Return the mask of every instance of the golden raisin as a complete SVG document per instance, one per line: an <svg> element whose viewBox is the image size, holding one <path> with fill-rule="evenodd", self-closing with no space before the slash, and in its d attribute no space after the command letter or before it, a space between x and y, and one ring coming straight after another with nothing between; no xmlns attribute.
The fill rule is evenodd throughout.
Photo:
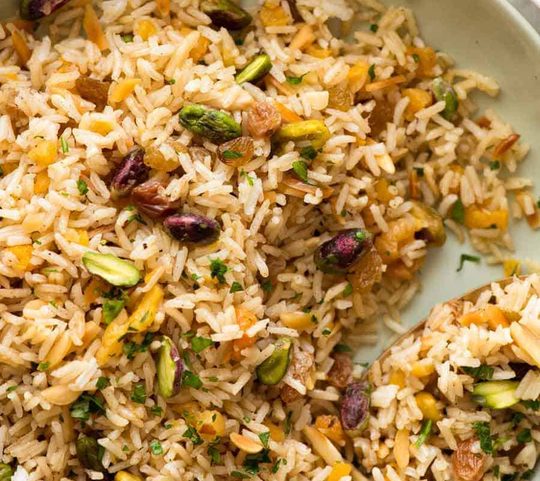
<svg viewBox="0 0 540 481"><path fill-rule="evenodd" d="M98 111L102 111L107 104L108 98L108 93L110 85L109 81L103 81L83 76L76 80L76 88L82 98L95 104Z"/></svg>
<svg viewBox="0 0 540 481"><path fill-rule="evenodd" d="M453 471L457 480L462 481L480 481L482 478L485 470L486 456L482 453L472 453L472 447L476 441L475 437L459 443L456 451L452 455L451 459Z"/></svg>
<svg viewBox="0 0 540 481"><path fill-rule="evenodd" d="M247 117L247 128L250 134L254 137L267 137L273 134L281 125L282 120L279 112L272 104L265 102L257 102L254 107L249 110Z"/></svg>
<svg viewBox="0 0 540 481"><path fill-rule="evenodd" d="M352 378L353 365L351 357L346 353L337 353L333 355L334 359L334 363L327 376L330 383L334 386L338 388L344 388L351 382Z"/></svg>
<svg viewBox="0 0 540 481"><path fill-rule="evenodd" d="M354 96L352 92L349 88L347 82L341 83L332 87L328 90L329 94L329 101L328 106L331 108L343 111L348 111L353 106Z"/></svg>
<svg viewBox="0 0 540 481"><path fill-rule="evenodd" d="M239 167L246 164L253 158L254 152L254 147L253 140L249 137L239 137L220 145L217 152L218 158L224 163L233 167Z"/></svg>
<svg viewBox="0 0 540 481"><path fill-rule="evenodd" d="M146 149L144 157L144 163L148 166L159 171L166 172L170 172L174 170L179 167L179 161L176 159L166 159L162 152L156 146L151 146Z"/></svg>
<svg viewBox="0 0 540 481"><path fill-rule="evenodd" d="M384 100L376 101L376 104L370 115L369 120L369 125L371 129L370 136L372 137L376 137L382 132L386 129L387 123L391 121L393 117L394 108L388 101Z"/></svg>

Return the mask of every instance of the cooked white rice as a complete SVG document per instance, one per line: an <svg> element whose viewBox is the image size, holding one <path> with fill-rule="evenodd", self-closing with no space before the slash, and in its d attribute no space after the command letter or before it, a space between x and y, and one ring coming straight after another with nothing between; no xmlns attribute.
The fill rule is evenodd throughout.
<svg viewBox="0 0 540 481"><path fill-rule="evenodd" d="M469 93L478 90L494 96L499 89L494 81L473 72L454 69L450 58L425 46L410 11L364 0L353 7L342 1L297 0L308 30L292 20L291 1L269 0L253 12L253 27L238 46L226 28L216 29L194 0L109 0L90 2L75 0L43 22L38 34L19 20L3 25L0 40L0 396L3 408L0 435L1 461L16 469L15 481L104 479L105 474L83 467L75 445L82 436L94 437L104 451L100 466L120 481L134 481L126 473L151 481L237 479L362 480L361 468L352 468L355 451L376 480L397 480L401 474L374 453L391 447L395 414L389 415L387 404L396 407L395 387L383 385L388 368L381 367L373 403L382 409L365 438L320 437L326 422L334 422L342 386L335 386L336 345L376 343L380 324L401 333L399 310L414 296L430 239L421 234L428 226L415 214L417 206L433 206L460 241L468 231L473 246L495 263L507 260L513 244L507 230L509 217L524 218L537 228L538 209L530 194L530 180L512 176L528 149L491 109L479 117ZM332 135L308 168L309 186L289 173L302 148L289 141L274 149L269 136L254 139L254 157L237 170L216 159L216 144L196 138L180 124L177 112L193 102L231 113L247 136L248 112L259 101L279 106L284 123L296 119L322 119ZM166 233L160 221L140 214L127 202L111 200L110 179L119 162L135 145L158 150L166 168L152 168L150 176L164 184L164 193L184 211L215 218L223 228L218 241L208 246L183 245ZM129 322L143 298L162 292L146 336L130 334L118 340L102 320L110 286L85 270L81 258L86 251L109 253L130 261L144 274L144 281L125 292L129 300L111 326ZM324 275L313 263L314 249L343 229L365 228L376 238L374 256L383 262L370 278L361 280L359 271L345 276ZM185 386L168 400L157 394L155 355L161 344L159 334L169 335L202 383L202 388ZM292 366L278 387L263 387L254 376L255 368L273 353L275 340L286 335L294 341ZM134 80L126 96L101 110L75 87L80 77L110 82L109 99L117 85ZM237 85L234 75L262 50L272 58L272 70L262 83ZM421 479L430 465L445 479L449 464L439 448L424 446L406 476ZM441 76L453 84L460 106L451 122L444 117L445 102L432 99L432 79ZM438 354L438 372L448 394L471 382L451 372L446 350ZM262 448L267 430L272 434L265 449L254 455L257 470L246 463L246 453L230 440L238 432ZM325 22L340 19L345 34L354 12L362 22L351 43L334 36ZM459 419L457 431L441 421L440 432L448 446L471 432ZM486 333L479 328L473 334L496 347L511 341L507 332ZM420 422L413 401L401 422L415 437ZM99 49L91 15L97 13L106 44ZM195 357L193 336L214 341ZM338 90L356 91L355 101L339 105ZM221 283L212 267L218 258L227 268ZM518 313L529 294L513 299ZM429 214L441 234L442 221L436 213ZM215 434L196 433L222 422ZM529 465L533 452L525 452L519 465ZM419 355L409 346L402 363ZM352 377L362 377L362 366L352 366ZM307 34L299 50L288 46ZM503 459L504 474L515 468ZM100 357L108 348L117 356ZM523 396L537 393L524 387ZM295 400L286 403L284 391Z"/></svg>

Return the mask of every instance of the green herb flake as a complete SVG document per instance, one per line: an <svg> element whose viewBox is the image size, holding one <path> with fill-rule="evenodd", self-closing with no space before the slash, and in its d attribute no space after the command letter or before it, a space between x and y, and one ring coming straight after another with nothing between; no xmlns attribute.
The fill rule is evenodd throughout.
<svg viewBox="0 0 540 481"><path fill-rule="evenodd" d="M158 440L154 440L149 444L150 448L153 455L162 455L164 451L162 446L160 442Z"/></svg>
<svg viewBox="0 0 540 481"><path fill-rule="evenodd" d="M313 147L312 146L309 146L302 148L300 152L300 155L303 159L311 161L315 159L316 158L318 154L317 150Z"/></svg>
<svg viewBox="0 0 540 481"><path fill-rule="evenodd" d="M369 75L371 81L373 81L375 78L375 65L373 64L369 67L368 71L368 75Z"/></svg>
<svg viewBox="0 0 540 481"><path fill-rule="evenodd" d="M525 418L525 415L522 413L520 412L517 412L513 413L511 422L514 428L515 427Z"/></svg>
<svg viewBox="0 0 540 481"><path fill-rule="evenodd" d="M79 192L80 195L83 196L87 194L89 190L87 183L84 180L80 179L78 180L77 181L77 188Z"/></svg>
<svg viewBox="0 0 540 481"><path fill-rule="evenodd" d="M121 37L124 42L127 43L132 43L134 39L134 35L132 34L123 34Z"/></svg>
<svg viewBox="0 0 540 481"><path fill-rule="evenodd" d="M289 411L287 414L284 425L284 431L286 435L289 435L291 431L292 427L292 423L291 421L292 415L292 411Z"/></svg>
<svg viewBox="0 0 540 481"><path fill-rule="evenodd" d="M202 337L201 337L196 336L191 339L191 346L193 351L198 354L207 348L213 345L214 343L211 339Z"/></svg>
<svg viewBox="0 0 540 481"><path fill-rule="evenodd" d="M96 388L99 390L101 390L105 388L110 385L110 380L109 378L104 376L100 376L96 382Z"/></svg>
<svg viewBox="0 0 540 481"><path fill-rule="evenodd" d="M465 262L469 262L480 263L480 257L467 254L463 254L460 256L460 260L459 265L457 269L457 272L459 272L463 269L464 265Z"/></svg>
<svg viewBox="0 0 540 481"><path fill-rule="evenodd" d="M176 83L176 79L172 78L170 79L166 82L170 85L174 85Z"/></svg>
<svg viewBox="0 0 540 481"><path fill-rule="evenodd" d="M464 366L460 368L467 374L479 380L491 380L493 376L494 372L494 368L487 365L483 364L478 367L470 367Z"/></svg>
<svg viewBox="0 0 540 481"><path fill-rule="evenodd" d="M528 480L532 479L533 476L535 471L532 469L530 469L522 473L521 478L523 480Z"/></svg>
<svg viewBox="0 0 540 481"><path fill-rule="evenodd" d="M260 284L262 289L265 293L269 293L272 292L273 288L272 282L270 280L266 280Z"/></svg>
<svg viewBox="0 0 540 481"><path fill-rule="evenodd" d="M157 416L161 416L163 413L163 409L159 406L155 405L150 408L150 412L154 415Z"/></svg>
<svg viewBox="0 0 540 481"><path fill-rule="evenodd" d="M453 205L450 211L450 218L459 223L460 224L464 224L465 215L465 211L464 206L461 200L459 198Z"/></svg>
<svg viewBox="0 0 540 481"><path fill-rule="evenodd" d="M186 430L183 434L183 437L191 440L194 446L195 445L199 445L203 443L203 441L198 432L196 429L190 426Z"/></svg>
<svg viewBox="0 0 540 481"><path fill-rule="evenodd" d="M10 393L11 392L15 391L17 389L18 385L12 385L14 386L9 386L6 390L6 392Z"/></svg>
<svg viewBox="0 0 540 481"><path fill-rule="evenodd" d="M423 421L421 429L419 433L419 435L415 444L416 448L418 448L424 444L428 438L431 432L432 428L432 421L431 419L427 419Z"/></svg>
<svg viewBox="0 0 540 481"><path fill-rule="evenodd" d="M352 348L346 344L340 343L338 343L334 348L334 352L341 353L348 353L352 352Z"/></svg>
<svg viewBox="0 0 540 481"><path fill-rule="evenodd" d="M531 429L523 429L517 434L516 438L517 442L521 444L525 444L532 441Z"/></svg>
<svg viewBox="0 0 540 481"><path fill-rule="evenodd" d="M231 286L229 292L232 293L240 292L244 290L243 286L238 282L234 281Z"/></svg>
<svg viewBox="0 0 540 481"><path fill-rule="evenodd" d="M485 453L489 455L493 454L493 444L491 435L490 430L490 426L488 422L476 422L472 425L475 431L480 442L480 447Z"/></svg>
<svg viewBox="0 0 540 481"><path fill-rule="evenodd" d="M145 221L139 213L135 213L127 218L127 223L130 224L130 223L135 221L143 225L147 225L146 221Z"/></svg>
<svg viewBox="0 0 540 481"><path fill-rule="evenodd" d="M213 382L214 383L219 382L219 378L216 376L210 376L206 378L209 382Z"/></svg>
<svg viewBox="0 0 540 481"><path fill-rule="evenodd" d="M124 307L125 303L124 299L108 299L103 303L102 310L103 316L103 320L106 325L110 324L118 315Z"/></svg>
<svg viewBox="0 0 540 481"><path fill-rule="evenodd" d="M49 368L50 364L49 362L40 362L37 367L37 370L42 372L47 370Z"/></svg>
<svg viewBox="0 0 540 481"><path fill-rule="evenodd" d="M536 411L540 409L540 400L524 400L520 403L528 409Z"/></svg>
<svg viewBox="0 0 540 481"><path fill-rule="evenodd" d="M199 376L195 374L190 371L184 371L182 378L183 378L182 383L185 386L191 387L195 389L200 389L204 385L203 384Z"/></svg>
<svg viewBox="0 0 540 481"><path fill-rule="evenodd" d="M251 476L249 474L239 471L236 470L231 472L231 476L235 478L242 479L249 479Z"/></svg>
<svg viewBox="0 0 540 481"><path fill-rule="evenodd" d="M292 85L298 85L302 82L304 75L300 76L286 76L286 82Z"/></svg>
<svg viewBox="0 0 540 481"><path fill-rule="evenodd" d="M491 161L489 164L490 170L499 170L501 166L500 161L494 160L496 161Z"/></svg>
<svg viewBox="0 0 540 481"><path fill-rule="evenodd" d="M268 448L268 444L270 436L270 432L268 430L267 432L261 433L258 436L264 448Z"/></svg>
<svg viewBox="0 0 540 481"><path fill-rule="evenodd" d="M301 180L306 183L308 182L308 167L305 161L296 161L292 163L292 168L297 177Z"/></svg>
<svg viewBox="0 0 540 481"><path fill-rule="evenodd" d="M221 462L221 455L218 449L214 446L210 445L208 448L207 452L210 457L212 464L220 464Z"/></svg>
<svg viewBox="0 0 540 481"><path fill-rule="evenodd" d="M69 152L69 147L68 143L65 138L61 137L60 139L61 147L62 152L65 154Z"/></svg>
<svg viewBox="0 0 540 481"><path fill-rule="evenodd" d="M227 150L223 151L222 155L224 159L231 160L238 159L243 157L243 154L240 152L232 150Z"/></svg>
<svg viewBox="0 0 540 481"><path fill-rule="evenodd" d="M344 297L350 296L351 295L353 291L353 287L351 283L348 283L346 287L344 289L342 293Z"/></svg>
<svg viewBox="0 0 540 481"><path fill-rule="evenodd" d="M70 411L72 418L77 419L81 421L88 421L90 418L90 414L95 413L105 413L105 406L103 401L97 396L86 393L83 393L70 407Z"/></svg>
<svg viewBox="0 0 540 481"><path fill-rule="evenodd" d="M272 473L275 474L279 471L280 466L283 460L282 458L278 458L272 467L271 470Z"/></svg>
<svg viewBox="0 0 540 481"><path fill-rule="evenodd" d="M378 31L379 27L377 24L371 24L369 28L370 28L371 32L376 33Z"/></svg>
<svg viewBox="0 0 540 481"><path fill-rule="evenodd" d="M328 336L330 335L332 331L328 328L324 328L326 329L323 329L322 334L324 336Z"/></svg>
<svg viewBox="0 0 540 481"><path fill-rule="evenodd" d="M122 451L125 452L129 452L129 446L125 444L122 447Z"/></svg>
<svg viewBox="0 0 540 481"><path fill-rule="evenodd" d="M211 278L216 278L220 284L224 284L226 282L225 275L229 270L226 264L220 259L216 258L217 259L211 259L210 267L211 271Z"/></svg>
<svg viewBox="0 0 540 481"><path fill-rule="evenodd" d="M415 62L415 63L419 63L420 62L420 58L418 54L414 53L412 56L412 57Z"/></svg>
<svg viewBox="0 0 540 481"><path fill-rule="evenodd" d="M248 454L245 458L243 464L244 469L248 474L256 475L260 470L260 464L270 463L271 461L268 449L264 449L260 452L255 454Z"/></svg>
<svg viewBox="0 0 540 481"><path fill-rule="evenodd" d="M147 396L145 386L143 383L137 383L136 385L135 383L131 396L131 400L136 403L140 404L144 404L146 400Z"/></svg>

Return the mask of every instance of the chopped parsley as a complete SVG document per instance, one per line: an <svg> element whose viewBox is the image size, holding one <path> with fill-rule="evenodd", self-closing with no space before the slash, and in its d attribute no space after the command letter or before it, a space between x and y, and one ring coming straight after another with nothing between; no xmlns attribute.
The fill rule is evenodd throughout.
<svg viewBox="0 0 540 481"><path fill-rule="evenodd" d="M140 404L144 404L146 400L147 396L145 386L143 383L137 383L136 385L135 383L131 396L131 400L136 403Z"/></svg>
<svg viewBox="0 0 540 481"><path fill-rule="evenodd" d="M460 260L459 265L457 269L457 272L459 272L463 269L464 265L465 262L469 262L480 263L480 257L467 254L463 254L460 256Z"/></svg>
<svg viewBox="0 0 540 481"><path fill-rule="evenodd" d="M517 442L521 444L525 444L531 441L532 441L531 429L523 429L517 434L516 438Z"/></svg>
<svg viewBox="0 0 540 481"><path fill-rule="evenodd" d="M226 150L222 152L222 155L224 159L231 160L238 159L243 157L243 154L240 152L232 150Z"/></svg>
<svg viewBox="0 0 540 481"><path fill-rule="evenodd" d="M127 218L127 222L128 224L135 221L143 225L147 225L146 221L143 219L141 215L138 212L133 214Z"/></svg>
<svg viewBox="0 0 540 481"><path fill-rule="evenodd" d="M203 441L198 432L195 428L189 426L183 434L183 437L191 440L194 446L195 445L199 445L203 443Z"/></svg>
<svg viewBox="0 0 540 481"><path fill-rule="evenodd" d="M338 343L334 348L334 352L343 353L348 352L352 352L352 351L351 347L347 345L342 343Z"/></svg>
<svg viewBox="0 0 540 481"><path fill-rule="evenodd" d="M240 292L244 290L243 286L238 282L236 281L234 281L231 286L229 292L232 293Z"/></svg>
<svg viewBox="0 0 540 481"><path fill-rule="evenodd" d="M219 451L215 446L211 445L208 448L207 452L210 457L212 464L220 464L221 462L221 455Z"/></svg>
<svg viewBox="0 0 540 481"><path fill-rule="evenodd" d="M303 159L312 161L313 160L317 157L318 152L315 148L311 146L307 146L307 147L302 148L300 152L300 155Z"/></svg>
<svg viewBox="0 0 540 481"><path fill-rule="evenodd" d="M281 464L287 465L287 460L282 458L278 458L272 467L271 472L274 474L278 472Z"/></svg>
<svg viewBox="0 0 540 481"><path fill-rule="evenodd" d="M332 331L328 328L324 328L326 329L323 329L322 334L324 336L328 336L330 335Z"/></svg>
<svg viewBox="0 0 540 481"><path fill-rule="evenodd" d="M182 377L182 384L185 386L191 387L195 389L200 389L204 385L203 384L199 376L191 372L186 370L183 374Z"/></svg>
<svg viewBox="0 0 540 481"><path fill-rule="evenodd" d="M500 161L495 160L490 162L489 166L491 170L496 170L500 169L501 163L500 165Z"/></svg>
<svg viewBox="0 0 540 481"><path fill-rule="evenodd" d="M414 169L419 177L424 177L424 168L422 167L414 167Z"/></svg>
<svg viewBox="0 0 540 481"><path fill-rule="evenodd" d="M370 28L371 32L376 33L378 31L379 27L377 24L371 24L369 28Z"/></svg>
<svg viewBox="0 0 540 481"><path fill-rule="evenodd" d="M211 259L211 265L210 263L211 273L211 278L216 278L220 284L225 283L225 275L228 270L227 266L221 259L217 258L215 259Z"/></svg>
<svg viewBox="0 0 540 481"><path fill-rule="evenodd" d="M286 82L292 85L298 85L302 82L304 75L300 76L286 76Z"/></svg>
<svg viewBox="0 0 540 481"><path fill-rule="evenodd" d="M431 432L432 428L432 419L428 419L423 421L421 429L419 433L419 435L415 444L416 448L418 448L423 444L425 443Z"/></svg>
<svg viewBox="0 0 540 481"><path fill-rule="evenodd" d="M480 447L485 453L490 455L493 454L493 444L491 435L490 431L490 427L488 422L474 422L473 427L476 432L478 438L480 442Z"/></svg>
<svg viewBox="0 0 540 481"><path fill-rule="evenodd" d="M105 388L110 385L110 380L109 378L104 376L100 376L96 382L96 388L99 390L101 390Z"/></svg>
<svg viewBox="0 0 540 481"><path fill-rule="evenodd" d="M291 421L292 415L292 411L289 411L287 414L284 425L284 431L286 435L289 435L291 431L292 425Z"/></svg>
<svg viewBox="0 0 540 481"><path fill-rule="evenodd" d="M143 340L141 344L138 344L132 341L126 342L123 346L123 352L127 357L128 359L132 359L137 353L146 352L153 339L154 334L148 331L145 335Z"/></svg>
<svg viewBox="0 0 540 481"><path fill-rule="evenodd" d="M80 195L82 196L87 194L89 190L87 184L84 180L80 179L78 180L77 181L77 188L78 190Z"/></svg>
<svg viewBox="0 0 540 481"><path fill-rule="evenodd" d="M272 282L270 280L266 280L260 284L262 289L265 293L269 293L272 292L273 288Z"/></svg>
<svg viewBox="0 0 540 481"><path fill-rule="evenodd" d="M421 62L420 61L420 56L418 54L414 53L412 56L413 60L417 63Z"/></svg>
<svg viewBox="0 0 540 481"><path fill-rule="evenodd" d="M159 455L163 454L164 451L162 446L160 442L158 440L154 440L149 444L150 448L153 455Z"/></svg>
<svg viewBox="0 0 540 481"><path fill-rule="evenodd" d="M301 180L306 183L308 182L308 167L305 161L296 161L292 163L292 168L297 177Z"/></svg>
<svg viewBox="0 0 540 481"><path fill-rule="evenodd" d="M65 138L61 137L60 139L61 147L62 152L65 154L69 152L69 146Z"/></svg>
<svg viewBox="0 0 540 481"><path fill-rule="evenodd" d="M81 421L89 421L91 413L104 413L105 409L104 402L97 396L86 393L83 393L70 407L70 411L72 418L77 419Z"/></svg>
<svg viewBox="0 0 540 481"><path fill-rule="evenodd" d="M524 400L520 402L528 409L536 411L540 409L540 400Z"/></svg>
<svg viewBox="0 0 540 481"><path fill-rule="evenodd" d="M170 85L174 85L176 83L176 79L172 78L170 79L166 82Z"/></svg>
<svg viewBox="0 0 540 481"><path fill-rule="evenodd" d="M344 297L350 296L351 295L353 291L353 287L351 283L348 283L346 287L344 289L342 293Z"/></svg>
<svg viewBox="0 0 540 481"><path fill-rule="evenodd" d="M201 337L196 336L191 339L191 345L192 349L195 353L199 353L206 349L207 348L213 345L214 343L211 339L202 337Z"/></svg>
<svg viewBox="0 0 540 481"><path fill-rule="evenodd" d="M258 436L264 448L268 448L268 444L270 436L270 432L268 430L267 432L261 433Z"/></svg>
<svg viewBox="0 0 540 481"><path fill-rule="evenodd" d="M12 392L16 390L18 386L19 385L11 385L13 386L9 386L6 391L9 393L10 392Z"/></svg>
<svg viewBox="0 0 540 481"><path fill-rule="evenodd" d="M487 365L483 364L478 367L472 367L462 366L461 369L467 374L479 380L491 380L493 376L494 372L494 368Z"/></svg>
<svg viewBox="0 0 540 481"><path fill-rule="evenodd" d="M103 316L103 320L106 325L110 324L118 315L124 307L125 303L124 299L108 299L103 303L102 310Z"/></svg>
<svg viewBox="0 0 540 481"><path fill-rule="evenodd" d="M243 463L244 470L248 473L253 475L257 474L260 470L259 464L270 463L271 461L269 454L269 449L264 449L258 453L254 454L247 454Z"/></svg>
<svg viewBox="0 0 540 481"><path fill-rule="evenodd" d="M127 43L132 43L134 39L134 38L133 34L123 34L121 37L124 42Z"/></svg>
<svg viewBox="0 0 540 481"><path fill-rule="evenodd" d="M235 478L242 479L249 479L250 477L250 475L246 473L239 471L236 470L231 472L231 476Z"/></svg>
<svg viewBox="0 0 540 481"><path fill-rule="evenodd" d="M457 199L455 203L453 205L450 211L450 218L457 222L461 224L464 224L465 215L465 211L464 206L461 200Z"/></svg>
<svg viewBox="0 0 540 481"><path fill-rule="evenodd" d="M515 427L525 418L525 415L522 413L520 412L516 412L512 415L512 419L511 422L514 428Z"/></svg>
<svg viewBox="0 0 540 481"><path fill-rule="evenodd" d="M40 362L37 367L37 370L42 372L47 370L50 366L50 362Z"/></svg>
<svg viewBox="0 0 540 481"><path fill-rule="evenodd" d="M247 181L249 186L253 186L254 185L254 181L253 178L242 169L240 172L240 174L241 176L246 178L246 182Z"/></svg>
<svg viewBox="0 0 540 481"><path fill-rule="evenodd" d="M153 406L150 408L150 412L154 415L157 416L161 416L163 413L163 409L159 406L155 405L157 406Z"/></svg>
<svg viewBox="0 0 540 481"><path fill-rule="evenodd" d="M370 79L372 82L375 78L375 65L373 64L369 67L368 72Z"/></svg>

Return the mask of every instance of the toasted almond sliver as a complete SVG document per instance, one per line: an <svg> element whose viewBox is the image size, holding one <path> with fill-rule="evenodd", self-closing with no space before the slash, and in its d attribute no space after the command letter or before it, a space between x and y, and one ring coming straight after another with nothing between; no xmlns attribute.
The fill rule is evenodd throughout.
<svg viewBox="0 0 540 481"><path fill-rule="evenodd" d="M395 440L393 451L394 456L396 460L397 464L400 469L404 469L408 466L410 457L409 454L409 434L408 430L399 430L396 435Z"/></svg>
<svg viewBox="0 0 540 481"><path fill-rule="evenodd" d="M80 392L72 391L65 385L55 385L57 386L52 386L44 390L41 394L44 399L52 404L56 405L61 406L69 405L77 399L81 393Z"/></svg>
<svg viewBox="0 0 540 481"><path fill-rule="evenodd" d="M250 454L254 454L262 451L263 447L261 444L247 437L237 433L230 433L230 439L233 444L243 451Z"/></svg>
<svg viewBox="0 0 540 481"><path fill-rule="evenodd" d="M333 465L338 462L342 462L343 458L338 450L327 437L315 428L307 425L302 431L310 443L314 451L321 456L328 465Z"/></svg>

